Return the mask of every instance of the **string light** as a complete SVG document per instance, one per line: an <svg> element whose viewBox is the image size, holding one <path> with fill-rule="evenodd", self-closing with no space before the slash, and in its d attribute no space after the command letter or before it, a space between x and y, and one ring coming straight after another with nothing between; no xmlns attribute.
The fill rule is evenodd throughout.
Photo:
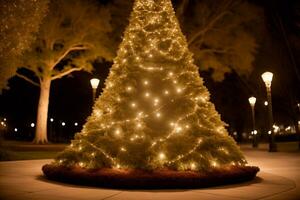
<svg viewBox="0 0 300 200"><path fill-rule="evenodd" d="M159 113L156 113L156 117L159 118L161 117L161 113L157 112Z"/></svg>
<svg viewBox="0 0 300 200"><path fill-rule="evenodd" d="M159 160L163 160L167 157L166 156L165 154L161 152L160 154L159 152Z"/></svg>

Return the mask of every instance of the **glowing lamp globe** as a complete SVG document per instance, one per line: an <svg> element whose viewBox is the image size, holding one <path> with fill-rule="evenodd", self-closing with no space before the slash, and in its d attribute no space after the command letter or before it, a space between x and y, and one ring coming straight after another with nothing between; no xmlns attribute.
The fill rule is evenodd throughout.
<svg viewBox="0 0 300 200"><path fill-rule="evenodd" d="M93 89L97 89L100 82L100 80L96 78L94 78L90 80L91 85Z"/></svg>
<svg viewBox="0 0 300 200"><path fill-rule="evenodd" d="M273 77L273 73L269 72L266 72L261 75L261 76L266 85L266 86L270 87L271 85L271 84Z"/></svg>
<svg viewBox="0 0 300 200"><path fill-rule="evenodd" d="M256 102L256 98L254 97L250 97L248 100L250 104L250 105L254 106Z"/></svg>

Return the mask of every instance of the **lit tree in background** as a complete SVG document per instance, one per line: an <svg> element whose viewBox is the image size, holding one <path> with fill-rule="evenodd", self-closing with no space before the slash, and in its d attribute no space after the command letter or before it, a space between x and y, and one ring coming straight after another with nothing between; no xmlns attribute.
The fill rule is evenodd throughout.
<svg viewBox="0 0 300 200"><path fill-rule="evenodd" d="M31 44L35 39L35 33L38 32L41 23L46 14L48 7L48 0L11 0L7 1L0 2L0 36L1 40L0 49L0 90L6 87L7 80L16 74L17 69L17 65L16 63L23 52L29 48Z"/></svg>
<svg viewBox="0 0 300 200"><path fill-rule="evenodd" d="M124 37L118 51L102 94L96 101L92 114L88 119L81 132L76 135L70 146L65 149L56 159L56 164L66 166L79 166L85 168L101 168L105 167L114 168L155 169L166 167L170 169L204 171L215 168L221 168L234 165L245 165L246 161L233 139L229 136L221 119L214 106L209 100L209 93L203 83L188 47L187 41L181 31L170 0L136 0L129 24L125 31Z"/></svg>
<svg viewBox="0 0 300 200"><path fill-rule="evenodd" d="M110 15L107 9L96 2L92 0L80 0L76 1L68 0L61 1L57 0L52 0L49 5L49 11L42 24L34 42L29 50L25 51L16 66L23 69L18 71L16 75L34 85L40 87L40 95L37 113L36 132L34 141L37 143L47 143L47 123L49 99L51 82L68 75L73 72L83 70L88 71L92 71L92 62L98 58L103 58L109 60L113 59L110 49L110 42L108 35L111 30L109 22Z"/></svg>

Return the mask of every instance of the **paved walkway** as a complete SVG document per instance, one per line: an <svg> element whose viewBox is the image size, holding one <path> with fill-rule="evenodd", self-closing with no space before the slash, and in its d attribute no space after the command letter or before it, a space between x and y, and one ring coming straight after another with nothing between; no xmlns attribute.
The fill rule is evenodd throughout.
<svg viewBox="0 0 300 200"><path fill-rule="evenodd" d="M250 164L259 166L261 169L256 179L248 183L219 187L209 188L194 190L139 190L135 191L117 190L88 187L83 187L53 182L44 179L41 172L41 166L51 160L18 161L8 162L0 162L0 200L55 200L59 199L68 200L80 200L78 199L88 200L151 200L155 199L162 200L218 200L258 199L271 200L300 200L300 153L270 153L263 151L259 151L245 150L245 154Z"/></svg>

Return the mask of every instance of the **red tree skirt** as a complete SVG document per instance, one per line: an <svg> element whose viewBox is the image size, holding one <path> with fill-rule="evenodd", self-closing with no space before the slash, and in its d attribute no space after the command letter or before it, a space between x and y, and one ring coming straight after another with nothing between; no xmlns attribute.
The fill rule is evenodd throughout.
<svg viewBox="0 0 300 200"><path fill-rule="evenodd" d="M62 166L48 164L43 166L42 170L48 179L58 181L75 184L96 186L112 188L141 189L151 189L174 188L197 188L237 183L252 180L260 169L258 167L248 166L235 166L224 169L217 169L207 172L182 171L160 170L155 171L129 170L107 169L109 168L94 170L89 170L77 167L75 168L69 168Z"/></svg>

